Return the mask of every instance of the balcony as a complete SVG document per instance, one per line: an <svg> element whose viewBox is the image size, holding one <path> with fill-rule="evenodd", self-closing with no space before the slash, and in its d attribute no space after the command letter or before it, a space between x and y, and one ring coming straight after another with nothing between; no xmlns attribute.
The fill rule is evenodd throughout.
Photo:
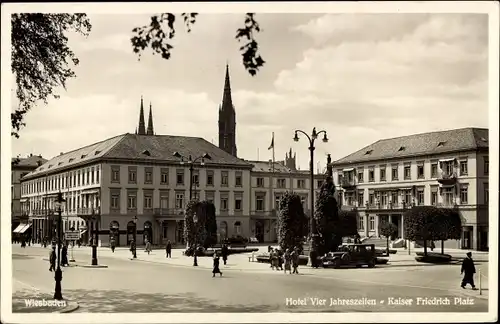
<svg viewBox="0 0 500 324"><path fill-rule="evenodd" d="M277 210L273 209L274 210L266 211L251 211L251 217L262 218L273 218L277 217Z"/></svg>
<svg viewBox="0 0 500 324"><path fill-rule="evenodd" d="M437 179L438 182L443 185L453 185L456 183L457 179L457 173L455 172L450 172L442 171L439 175Z"/></svg>
<svg viewBox="0 0 500 324"><path fill-rule="evenodd" d="M85 207L87 208L78 208L77 210L77 214L80 215L84 216L99 215L100 213L100 208L98 207L89 207L91 208Z"/></svg>
<svg viewBox="0 0 500 324"><path fill-rule="evenodd" d="M390 202L386 204L376 203L371 204L367 203L365 209L371 211L384 211L382 210L391 211L403 211L401 210L412 208L413 204L402 203L400 204Z"/></svg>
<svg viewBox="0 0 500 324"><path fill-rule="evenodd" d="M48 216L56 214L54 213L56 212L52 209L37 209L35 210L31 210L31 216L35 217Z"/></svg>
<svg viewBox="0 0 500 324"><path fill-rule="evenodd" d="M184 211L183 209L169 208L154 208L153 213L154 217L160 217L173 218L184 217Z"/></svg>
<svg viewBox="0 0 500 324"><path fill-rule="evenodd" d="M457 203L453 202L442 202L444 203L439 203L438 202L437 207L444 208L449 208L454 209L458 208L459 205Z"/></svg>
<svg viewBox="0 0 500 324"><path fill-rule="evenodd" d="M342 188L347 190L350 189L354 189L356 186L354 179L350 179L342 178L341 185Z"/></svg>

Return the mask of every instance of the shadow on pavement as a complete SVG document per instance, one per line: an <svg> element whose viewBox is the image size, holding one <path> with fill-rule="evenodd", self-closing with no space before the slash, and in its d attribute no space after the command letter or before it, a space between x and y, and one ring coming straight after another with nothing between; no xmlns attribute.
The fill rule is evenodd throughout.
<svg viewBox="0 0 500 324"><path fill-rule="evenodd" d="M67 290L63 293L65 297L77 301L81 307L76 312L97 313L136 313L187 312L279 312L279 305L250 305L248 304L222 305L214 303L214 301L198 297L191 293L179 294L140 293L124 290Z"/></svg>

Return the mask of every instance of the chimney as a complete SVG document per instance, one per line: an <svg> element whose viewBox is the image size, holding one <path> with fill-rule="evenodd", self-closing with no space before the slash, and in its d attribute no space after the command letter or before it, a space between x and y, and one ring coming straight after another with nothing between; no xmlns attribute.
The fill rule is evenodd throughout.
<svg viewBox="0 0 500 324"><path fill-rule="evenodd" d="M60 156L64 154L63 152L60 152Z"/></svg>
<svg viewBox="0 0 500 324"><path fill-rule="evenodd" d="M31 152L29 157L32 157L33 156Z"/></svg>

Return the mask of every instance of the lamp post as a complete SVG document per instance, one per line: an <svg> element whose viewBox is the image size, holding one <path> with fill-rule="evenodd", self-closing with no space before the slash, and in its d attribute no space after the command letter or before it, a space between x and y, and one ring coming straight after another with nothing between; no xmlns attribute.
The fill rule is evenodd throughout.
<svg viewBox="0 0 500 324"><path fill-rule="evenodd" d="M311 135L309 135L305 132L301 130L295 130L294 142L299 142L298 132L304 134L309 141L310 159L310 198L311 204L310 223L311 245L310 257L312 266L316 266L316 252L318 241L319 236L316 229L316 223L314 219L314 156L314 152L315 148L314 144L319 135L323 133L324 134L323 139L324 144L328 142L327 134L325 130L317 132L315 126L312 131Z"/></svg>
<svg viewBox="0 0 500 324"><path fill-rule="evenodd" d="M133 220L134 224L134 231L133 238L134 242L133 257L135 260L137 257L136 253L137 247L137 220L138 220L137 216L134 216Z"/></svg>
<svg viewBox="0 0 500 324"><path fill-rule="evenodd" d="M198 232L197 223L198 225L198 218L196 213L194 213L193 218L194 227L195 231L194 242L194 259L193 266L198 266L197 260L197 256Z"/></svg>
<svg viewBox="0 0 500 324"><path fill-rule="evenodd" d="M93 228L92 243L92 263L90 263L94 266L98 266L97 251L98 231L98 223L97 219L94 214L92 217L92 219L96 225L91 227L94 228L95 226L95 231Z"/></svg>
<svg viewBox="0 0 500 324"><path fill-rule="evenodd" d="M194 169L194 165L198 160L202 160L200 161L200 165L204 165L204 160L206 159L211 160L211 156L206 153L203 154L193 159L191 155L188 156L188 157L185 162L185 157L178 152L174 152L173 156L181 159L180 164L182 165L186 162L189 164L189 176L190 180L189 187L189 198L190 202L192 200L193 174Z"/></svg>
<svg viewBox="0 0 500 324"><path fill-rule="evenodd" d="M57 228L58 251L57 256L57 268L55 272L55 285L54 300L63 300L61 283L62 281L61 258L62 236L62 212L61 208L62 204L65 200L62 196L61 191L57 195L57 199L56 206L58 211Z"/></svg>

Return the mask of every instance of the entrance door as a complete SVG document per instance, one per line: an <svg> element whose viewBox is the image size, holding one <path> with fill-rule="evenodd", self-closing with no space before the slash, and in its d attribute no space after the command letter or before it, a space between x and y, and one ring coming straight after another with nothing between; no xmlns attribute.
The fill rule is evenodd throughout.
<svg viewBox="0 0 500 324"><path fill-rule="evenodd" d="M464 227L463 237L462 244L462 249L470 249L471 247L472 235L472 231L470 227L468 226L466 227Z"/></svg>
<svg viewBox="0 0 500 324"><path fill-rule="evenodd" d="M256 238L260 244L261 243L264 241L264 222L261 220L256 220L255 225L255 232Z"/></svg>
<svg viewBox="0 0 500 324"><path fill-rule="evenodd" d="M397 226L397 231L395 237L390 238L393 240L395 240L397 238L401 237L400 228L400 219L399 215L392 215L391 220L392 223Z"/></svg>

